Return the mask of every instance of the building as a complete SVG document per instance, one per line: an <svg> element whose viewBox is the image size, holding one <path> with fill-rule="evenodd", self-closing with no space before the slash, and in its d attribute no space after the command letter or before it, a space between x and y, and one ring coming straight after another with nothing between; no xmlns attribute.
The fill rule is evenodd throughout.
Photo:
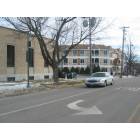
<svg viewBox="0 0 140 140"><path fill-rule="evenodd" d="M92 47L91 51L92 57L92 63L93 67L99 65L101 70L104 71L112 72L115 71L113 67L114 65L113 63L114 59L118 58L119 59L118 68L118 74L120 71L120 66L121 54L121 50L119 49L114 49L110 46L101 45L97 45L93 44ZM81 67L86 68L88 66L90 66L90 52L89 45L85 44L81 44L76 47L77 48L72 49L67 57L60 66L61 67L66 67L70 68L74 67L83 68ZM66 49L62 51L65 53Z"/></svg>
<svg viewBox="0 0 140 140"><path fill-rule="evenodd" d="M20 32L13 29L2 27L0 27L0 81L16 81L27 80L27 64L26 60L27 42L27 34L25 33ZM29 73L30 73L29 79L36 80L41 80L45 79L53 77L52 76L52 69L49 67L44 65L44 62L39 45L37 39L34 37L33 36L31 43L32 41L32 45L30 51Z"/></svg>

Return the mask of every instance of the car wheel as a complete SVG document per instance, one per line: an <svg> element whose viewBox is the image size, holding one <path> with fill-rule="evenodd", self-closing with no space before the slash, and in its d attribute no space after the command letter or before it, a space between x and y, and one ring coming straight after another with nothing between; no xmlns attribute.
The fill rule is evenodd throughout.
<svg viewBox="0 0 140 140"><path fill-rule="evenodd" d="M108 86L107 85L107 81L104 82L104 87Z"/></svg>
<svg viewBox="0 0 140 140"><path fill-rule="evenodd" d="M86 87L90 88L91 86L90 85L86 85Z"/></svg>
<svg viewBox="0 0 140 140"><path fill-rule="evenodd" d="M111 85L115 84L114 83L112 79Z"/></svg>

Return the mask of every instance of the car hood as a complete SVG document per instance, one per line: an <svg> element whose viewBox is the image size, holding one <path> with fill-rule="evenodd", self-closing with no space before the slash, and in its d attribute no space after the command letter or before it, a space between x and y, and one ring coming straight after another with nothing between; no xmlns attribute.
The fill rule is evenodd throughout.
<svg viewBox="0 0 140 140"><path fill-rule="evenodd" d="M107 78L104 77L90 77L86 79L86 81L91 80L98 80L96 81L100 80L103 80Z"/></svg>

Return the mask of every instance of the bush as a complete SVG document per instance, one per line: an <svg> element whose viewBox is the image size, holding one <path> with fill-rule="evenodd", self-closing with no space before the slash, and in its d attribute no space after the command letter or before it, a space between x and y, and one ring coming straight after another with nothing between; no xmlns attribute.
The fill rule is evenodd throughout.
<svg viewBox="0 0 140 140"><path fill-rule="evenodd" d="M98 65L99 66L94 66L93 71L93 73L102 71L100 70L100 66Z"/></svg>
<svg viewBox="0 0 140 140"><path fill-rule="evenodd" d="M78 75L79 73L80 72L78 66L76 69L75 67L75 71Z"/></svg>
<svg viewBox="0 0 140 140"><path fill-rule="evenodd" d="M85 74L90 74L90 68L87 66L85 70Z"/></svg>
<svg viewBox="0 0 140 140"><path fill-rule="evenodd" d="M73 66L70 71L71 72L75 72L75 68Z"/></svg>
<svg viewBox="0 0 140 140"><path fill-rule="evenodd" d="M80 70L80 74L85 74L85 72L84 68L81 68Z"/></svg>
<svg viewBox="0 0 140 140"><path fill-rule="evenodd" d="M62 72L69 73L70 71L68 67L64 67L62 70Z"/></svg>

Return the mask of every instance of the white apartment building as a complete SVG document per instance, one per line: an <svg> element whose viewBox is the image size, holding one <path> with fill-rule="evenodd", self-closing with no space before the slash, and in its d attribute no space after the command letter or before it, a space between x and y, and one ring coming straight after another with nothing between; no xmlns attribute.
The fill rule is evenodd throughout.
<svg viewBox="0 0 140 140"><path fill-rule="evenodd" d="M112 72L113 70L113 61L115 58L119 58L120 60L120 51L114 51L117 49L114 49L110 46L101 45L97 45L93 44L92 47L91 51L92 59L92 63L93 67L99 65L101 70L104 71ZM83 44L81 44L75 48L71 51L67 57L61 65L61 67L69 67L67 68L75 67L82 68L80 67L87 68L85 67L90 66L90 52L89 45ZM119 53L118 55L114 55L117 53ZM65 53L65 50L62 52Z"/></svg>

